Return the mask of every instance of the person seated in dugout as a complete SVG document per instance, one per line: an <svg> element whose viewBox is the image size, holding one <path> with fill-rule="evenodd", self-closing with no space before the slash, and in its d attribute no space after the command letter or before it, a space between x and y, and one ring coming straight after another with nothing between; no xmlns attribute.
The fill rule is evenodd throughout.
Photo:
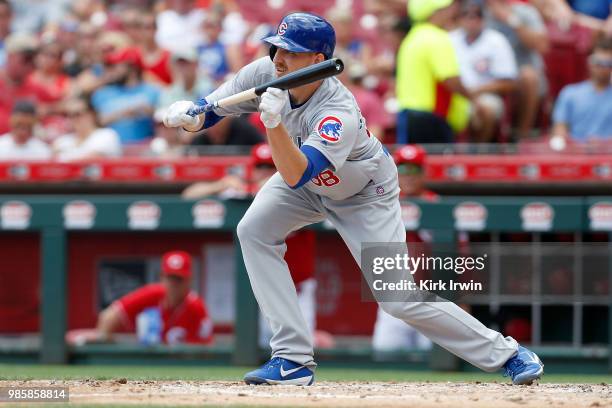
<svg viewBox="0 0 612 408"><path fill-rule="evenodd" d="M398 180L400 188L400 198L419 198L428 201L434 202L439 200L439 196L434 192L426 188L425 164L427 156L426 152L420 145L406 145L396 150L393 157L398 169Z"/></svg>
<svg viewBox="0 0 612 408"><path fill-rule="evenodd" d="M213 341L213 325L203 299L191 290L192 274L192 260L190 255L183 251L171 251L163 254L161 264L161 282L146 285L118 299L99 314L97 326L94 330L75 330L68 333L67 339L68 343L79 345L87 343L108 342L113 340L113 334L121 330L136 330L140 343L151 344L163 343L168 344L188 343L209 344Z"/></svg>

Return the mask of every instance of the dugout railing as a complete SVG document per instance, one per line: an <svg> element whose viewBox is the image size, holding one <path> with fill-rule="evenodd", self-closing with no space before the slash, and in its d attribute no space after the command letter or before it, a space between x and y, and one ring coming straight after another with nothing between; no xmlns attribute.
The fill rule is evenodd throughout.
<svg viewBox="0 0 612 408"><path fill-rule="evenodd" d="M38 234L40 242L41 293L40 314L40 345L29 348L0 346L0 359L7 361L25 361L35 359L44 363L109 361L122 353L129 354L131 361L160 361L171 359L188 362L191 357L216 363L230 360L236 364L258 364L261 354L257 341L257 306L249 285L235 232L237 224L249 204L249 200L216 200L186 201L173 196L36 196L0 196L0 240L11 240L12 235L26 232ZM69 238L74 232L101 233L166 233L207 234L221 231L231 234L235 244L236 286L235 301L234 344L230 347L192 347L174 348L160 347L145 349L139 347L89 346L69 348L65 341L67 325L67 273ZM606 368L612 372L612 296L608 285L612 280L612 197L582 197L562 198L540 197L509 197L499 198L471 197L446 197L435 203L419 201L403 201L403 217L408 230L423 229L433 231L436 240L447 243L456 241L458 231L468 232L492 245L491 254L500 254L499 248L494 248L501 234L522 233L531 235L531 253L541 260L545 234L564 233L574 234L573 247L579 248L583 234L597 233L605 236L599 255L604 261L608 286L605 293L597 296L574 296L542 297L535 291L528 295L504 296L498 292L474 300L475 307L497 308L504 305L521 304L530 306L533 347L551 359L581 359L590 364L593 370ZM558 313L572 312L561 318L571 321L569 340L558 343L542 341L543 321L547 319L547 304L564 306ZM599 324L606 333L597 343L585 344L582 339L586 324ZM351 352L346 350L323 352L325 359L350 359ZM586 319L594 304L606 311L598 314L596 322ZM458 367L443 355L435 366L453 368ZM313 226L322 233L334 233L326 223ZM578 285L582 272L577 266L574 276ZM573 260L580 259L580 250L576 248ZM1 269L0 273L16 273Z"/></svg>

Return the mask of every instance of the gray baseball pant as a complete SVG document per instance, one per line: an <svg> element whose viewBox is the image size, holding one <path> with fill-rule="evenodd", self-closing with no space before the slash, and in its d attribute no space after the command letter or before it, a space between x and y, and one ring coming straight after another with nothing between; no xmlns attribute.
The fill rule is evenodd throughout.
<svg viewBox="0 0 612 408"><path fill-rule="evenodd" d="M285 238L291 232L313 223L321 222L326 218L333 224L360 266L361 242L405 242L406 234L401 215L396 176L394 186L381 195L367 187L360 193L347 199L335 201L313 193L305 188L292 189L286 185L278 172L261 189L239 224L237 230L245 263L252 288L261 310L271 327L273 334L270 343L273 357L280 357L305 365L312 369L316 367L314 360L313 339L298 305L297 293L284 258L286 249ZM490 329L452 302L441 301L437 302L379 302L380 306L389 314L410 324L437 344L482 370L493 372L500 369L507 360L517 353L518 345L515 340Z"/></svg>

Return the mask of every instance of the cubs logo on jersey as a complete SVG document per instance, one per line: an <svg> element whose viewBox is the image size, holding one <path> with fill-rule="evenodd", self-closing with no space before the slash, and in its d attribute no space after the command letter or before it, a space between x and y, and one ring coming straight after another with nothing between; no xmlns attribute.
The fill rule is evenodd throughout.
<svg viewBox="0 0 612 408"><path fill-rule="evenodd" d="M342 121L338 118L334 116L328 116L319 122L318 128L318 132L321 137L328 142L335 143L339 141L342 134L343 129L343 125Z"/></svg>
<svg viewBox="0 0 612 408"><path fill-rule="evenodd" d="M280 36L284 35L288 27L286 22L282 22L279 26L277 32L278 35Z"/></svg>

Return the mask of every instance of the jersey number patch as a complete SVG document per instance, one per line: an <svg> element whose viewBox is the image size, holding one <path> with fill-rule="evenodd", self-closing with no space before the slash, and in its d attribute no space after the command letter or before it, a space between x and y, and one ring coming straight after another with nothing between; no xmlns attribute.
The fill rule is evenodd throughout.
<svg viewBox="0 0 612 408"><path fill-rule="evenodd" d="M320 186L332 187L333 186L340 183L340 179L330 170L325 170L311 180L315 185Z"/></svg>

